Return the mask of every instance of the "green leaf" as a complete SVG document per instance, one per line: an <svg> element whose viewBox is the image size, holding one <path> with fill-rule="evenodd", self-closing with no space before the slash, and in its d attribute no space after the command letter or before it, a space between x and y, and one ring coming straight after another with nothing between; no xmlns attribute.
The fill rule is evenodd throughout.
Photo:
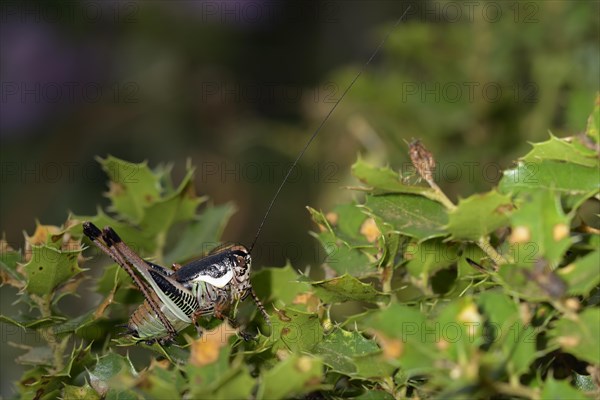
<svg viewBox="0 0 600 400"><path fill-rule="evenodd" d="M557 380L550 376L544 383L543 388L540 394L540 399L557 400L561 399L578 400L588 400L590 398L580 391L573 387L567 382L563 380Z"/></svg>
<svg viewBox="0 0 600 400"><path fill-rule="evenodd" d="M398 304L392 304L388 307L376 313L371 314L364 320L364 327L372 330L376 337L383 334L386 338L380 342L385 352L386 347L396 347L387 349L390 354L396 355L400 366L410 375L430 372L433 368L439 352L435 345L437 338L435 327L430 326L424 314L420 312L415 308L405 306ZM372 359L369 363L376 361Z"/></svg>
<svg viewBox="0 0 600 400"><path fill-rule="evenodd" d="M264 268L257 272L252 277L252 285L259 297L268 303L273 302L281 302L287 305L292 304L297 295L310 291L311 287L308 283L298 281L299 276L289 264L280 268Z"/></svg>
<svg viewBox="0 0 600 400"><path fill-rule="evenodd" d="M236 374L238 370L229 365L229 360L231 353L231 347L227 345L220 349L217 360L209 364L200 367L189 363L185 367L188 382L190 383L190 398L206 398L211 393L218 389L230 377Z"/></svg>
<svg viewBox="0 0 600 400"><path fill-rule="evenodd" d="M134 223L140 222L144 216L146 208L160 198L161 192L160 176L152 172L147 165L147 162L137 163L133 163L122 160L109 155L106 159L98 159L103 169L110 179L110 186L107 195L111 200L112 203L111 210Z"/></svg>
<svg viewBox="0 0 600 400"><path fill-rule="evenodd" d="M451 233L453 238L458 239L476 240L487 235L496 229L508 223L508 216L513 208L510 196L500 194L496 191L492 191L487 193L473 195L466 199L461 199L455 209L449 213L449 219L447 230Z"/></svg>
<svg viewBox="0 0 600 400"><path fill-rule="evenodd" d="M404 258L410 261L405 265L407 270L413 277L421 279L423 284L427 285L429 279L434 273L455 263L458 260L457 247L454 243L447 243L440 239L433 239L418 243L411 242L404 251Z"/></svg>
<svg viewBox="0 0 600 400"><path fill-rule="evenodd" d="M362 232L361 232L363 225L368 217L356 204L337 205L332 212L328 214L335 219L335 222L329 221L333 231L336 236L347 244L352 247L361 246L370 246L370 243Z"/></svg>
<svg viewBox="0 0 600 400"><path fill-rule="evenodd" d="M19 327L23 329L35 329L54 324L64 321L65 317L58 316L38 317L34 317L27 315L22 315L11 317L3 315L0 315L0 321Z"/></svg>
<svg viewBox="0 0 600 400"><path fill-rule="evenodd" d="M4 284L9 284L15 287L20 288L24 287L25 283L24 278L17 270L19 263L23 259L20 251L12 249L4 239L0 239L0 286Z"/></svg>
<svg viewBox="0 0 600 400"><path fill-rule="evenodd" d="M367 201L365 206L375 218L388 225L394 230L407 236L413 237L419 240L424 240L448 235L444 228L448 222L448 216L445 208L439 203L420 196L410 195L381 195L379 196L367 196Z"/></svg>
<svg viewBox="0 0 600 400"><path fill-rule="evenodd" d="M57 286L67 281L82 271L76 261L82 249L67 251L62 251L46 245L31 245L32 252L31 257L28 263L22 266L27 276L27 283L26 290L30 293L41 296L50 295Z"/></svg>
<svg viewBox="0 0 600 400"><path fill-rule="evenodd" d="M589 116L586 129L586 134L589 138L593 140L594 143L599 144L600 142L600 92L596 97L595 101L595 105L591 115Z"/></svg>
<svg viewBox="0 0 600 400"><path fill-rule="evenodd" d="M113 228L125 243L137 253L141 255L154 253L158 245L156 238L156 234L152 232L142 230L128 223L117 220L109 216L100 209L99 208L96 216L76 216L76 218L81 221L89 221L100 228L103 228L109 226ZM74 231L80 236L83 235L82 227L80 224Z"/></svg>
<svg viewBox="0 0 600 400"><path fill-rule="evenodd" d="M589 167L598 167L598 155L594 150L583 147L578 147L570 141L565 139L560 139L550 134L550 139L544 142L537 143L533 143L533 149L527 155L522 158L523 161L533 163L545 160L551 160L564 161Z"/></svg>
<svg viewBox="0 0 600 400"><path fill-rule="evenodd" d="M68 400L88 400L86 399L95 400L100 400L101 398L99 394L87 383L82 386L65 385L62 394L62 398Z"/></svg>
<svg viewBox="0 0 600 400"><path fill-rule="evenodd" d="M351 376L356 375L358 369L356 359L359 357L371 354L378 354L382 352L373 339L366 339L363 335L356 331L348 331L337 328L325 336L324 340L317 344L312 352L322 358L324 363L335 371Z"/></svg>
<svg viewBox="0 0 600 400"><path fill-rule="evenodd" d="M143 388L145 397L160 399L164 399L177 397L181 397L182 390L186 385L186 380L180 371L180 370L174 368L168 369L161 365L153 361L148 369L139 377L138 387Z"/></svg>
<svg viewBox="0 0 600 400"><path fill-rule="evenodd" d="M314 288L317 295L326 303L339 303L349 301L360 301L374 303L386 303L390 301L390 296L375 289L372 284L368 284L364 283L352 276L345 274L344 275L331 279L320 281L310 282Z"/></svg>
<svg viewBox="0 0 600 400"><path fill-rule="evenodd" d="M98 359L97 363L93 370L89 372L90 384L100 396L115 396L120 393L125 392L134 386L137 374L129 358L110 352Z"/></svg>
<svg viewBox="0 0 600 400"><path fill-rule="evenodd" d="M363 249L352 247L337 238L333 232L326 231L318 234L314 234L319 240L327 256L324 262L339 275L347 273L356 276L362 277L376 274L375 264L375 260L369 257Z"/></svg>
<svg viewBox="0 0 600 400"><path fill-rule="evenodd" d="M596 168L592 168L577 164L566 162L561 162L550 160L545 160L541 162L519 162L516 168L505 170L503 176L500 181L498 187L499 192L505 194L526 191L532 192L538 190L554 191L564 194L572 195L575 194L588 194L598 190L599 186L598 176Z"/></svg>
<svg viewBox="0 0 600 400"><path fill-rule="evenodd" d="M28 370L26 370L17 383L20 391L20 397L25 399L54 400L60 396L64 383L64 381L60 378L54 378L47 375L47 369L44 367L35 367Z"/></svg>
<svg viewBox="0 0 600 400"><path fill-rule="evenodd" d="M139 224L141 229L153 235L167 231L174 224L178 222L190 220L195 216L197 207L207 199L205 198L197 197L194 190L192 179L194 171L189 169L178 189L174 192L156 200L144 208Z"/></svg>
<svg viewBox="0 0 600 400"><path fill-rule="evenodd" d="M356 356L354 359L357 371L354 375L358 378L378 381L386 379L392 375L397 366L390 364L384 357L381 352L377 353Z"/></svg>
<svg viewBox="0 0 600 400"><path fill-rule="evenodd" d="M588 295L596 286L600 284L600 277L598 265L600 258L600 251L595 251L558 270L559 276L567 283L568 287L567 291L569 295Z"/></svg>
<svg viewBox="0 0 600 400"><path fill-rule="evenodd" d="M499 363L505 363L508 373L515 378L528 370L530 365L536 358L536 331L530 326L526 326L520 319L518 304L504 293L493 291L488 291L481 294L477 302L482 309L484 314L488 321L485 338L492 346L491 352L498 351L502 354Z"/></svg>
<svg viewBox="0 0 600 400"><path fill-rule="evenodd" d="M252 394L256 382L255 380L246 369L239 369L235 375L230 378L211 394L210 398L227 400L232 399L245 399L252 398Z"/></svg>
<svg viewBox="0 0 600 400"><path fill-rule="evenodd" d="M323 365L320 359L304 355L293 354L265 373L262 378L262 383L259 388L257 399L276 399L296 397L311 392L320 386Z"/></svg>
<svg viewBox="0 0 600 400"><path fill-rule="evenodd" d="M174 262L183 262L211 250L217 245L222 233L230 218L235 213L235 206L230 203L217 206L210 206L203 210L201 214L184 228L174 247L165 257L165 262L171 264Z"/></svg>
<svg viewBox="0 0 600 400"><path fill-rule="evenodd" d="M551 191L537 191L523 196L523 201L512 214L510 218L512 229L511 241L515 247L515 261L520 264L531 265L531 254L526 250L533 245L535 249L534 260L544 258L553 265L559 261L572 242L570 235L570 218L564 214L558 196Z"/></svg>
<svg viewBox="0 0 600 400"><path fill-rule="evenodd" d="M419 194L433 193L433 190L427 187L408 185L399 180L399 174L386 167L384 168L380 168L369 165L359 158L352 167L352 174L361 181L375 189L375 194L392 193Z"/></svg>
<svg viewBox="0 0 600 400"><path fill-rule="evenodd" d="M586 309L579 314L576 318L572 319L563 318L554 322L554 326L550 331L550 335L553 339L552 342L561 347L564 351L572 354L578 358L589 362L596 365L600 364L600 341L597 340L600 336L600 308L595 307Z"/></svg>
<svg viewBox="0 0 600 400"><path fill-rule="evenodd" d="M275 310L271 315L271 333L269 340L273 345L272 350L275 351L282 348L287 349L293 352L307 352L312 350L323 338L323 330L317 314L302 312L288 307L280 310Z"/></svg>

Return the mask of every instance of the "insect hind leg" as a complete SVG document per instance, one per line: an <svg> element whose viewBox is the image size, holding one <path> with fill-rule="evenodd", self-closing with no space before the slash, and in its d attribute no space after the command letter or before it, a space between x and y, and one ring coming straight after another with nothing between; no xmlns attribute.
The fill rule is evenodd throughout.
<svg viewBox="0 0 600 400"><path fill-rule="evenodd" d="M110 227L105 227L102 231L91 222L87 221L83 223L83 233L106 254L110 257L129 274L135 284L142 293L152 309L156 314L165 328L167 332L166 338L171 341L175 338L177 332L161 310L158 299L149 287L140 278L134 271L134 268L139 269L149 269L147 262L142 259L125 244L114 230Z"/></svg>

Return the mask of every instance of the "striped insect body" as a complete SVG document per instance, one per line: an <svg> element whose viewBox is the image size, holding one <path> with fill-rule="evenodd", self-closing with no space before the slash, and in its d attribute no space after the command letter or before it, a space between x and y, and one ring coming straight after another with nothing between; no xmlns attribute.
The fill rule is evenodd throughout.
<svg viewBox="0 0 600 400"><path fill-rule="evenodd" d="M221 248L205 257L182 266L176 264L173 270L142 259L126 245L112 228L108 227L102 231L90 222L85 222L83 226L84 234L102 250L126 270L145 297L145 301L134 311L127 324L128 332L139 341L168 343L173 340L177 333L193 323L201 334L198 322L199 318L212 315L224 318L224 312L235 303L245 299L250 293L268 323L268 315L252 289L250 278L251 254L243 245L233 245Z"/></svg>

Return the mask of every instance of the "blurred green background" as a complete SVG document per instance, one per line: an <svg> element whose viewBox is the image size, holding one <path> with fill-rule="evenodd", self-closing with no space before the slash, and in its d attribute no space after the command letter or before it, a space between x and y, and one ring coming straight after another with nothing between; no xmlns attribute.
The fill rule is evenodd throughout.
<svg viewBox="0 0 600 400"><path fill-rule="evenodd" d="M582 132L599 86L599 1L352 1L289 2L243 1L114 1L3 2L1 12L1 67L0 228L13 248L23 247L22 231L33 233L36 218L43 223L60 225L70 212L93 215L97 207L106 205L106 179L94 157L111 154L130 161L148 160L151 166L171 162L176 183L183 175L187 158L197 167L196 189L216 204L233 201L238 209L225 232L224 239L250 244L270 199L292 160L396 19L411 5L408 15L349 94L305 156L276 205L258 244L255 265L281 265L289 258L298 269L317 264L322 257L307 232L312 229L305 205L325 209L355 194L342 188L354 184L348 169L360 152L372 162L388 163L398 170L409 170L405 142L419 137L438 159L437 179L453 200L492 187L500 177L499 172L527 150L527 141L545 140L550 129L557 137ZM10 308L16 293L2 288L2 310ZM11 376L3 368L1 394L10 393ZM14 333L3 331L3 358L15 354L4 346Z"/></svg>

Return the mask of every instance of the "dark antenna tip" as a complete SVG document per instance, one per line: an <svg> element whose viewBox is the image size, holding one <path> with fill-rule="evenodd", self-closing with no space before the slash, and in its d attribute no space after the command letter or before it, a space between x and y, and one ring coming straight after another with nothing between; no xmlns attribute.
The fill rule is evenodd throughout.
<svg viewBox="0 0 600 400"><path fill-rule="evenodd" d="M319 133L331 116L335 110L374 58L379 52L386 42L391 34L405 17L411 7L410 4L390 29L364 64L360 70L346 88L342 94L329 111L321 123L313 133L289 169L280 185L276 191L259 226L255 237L248 251L251 253L259 237L265 222L277 198L292 172L312 142Z"/></svg>

